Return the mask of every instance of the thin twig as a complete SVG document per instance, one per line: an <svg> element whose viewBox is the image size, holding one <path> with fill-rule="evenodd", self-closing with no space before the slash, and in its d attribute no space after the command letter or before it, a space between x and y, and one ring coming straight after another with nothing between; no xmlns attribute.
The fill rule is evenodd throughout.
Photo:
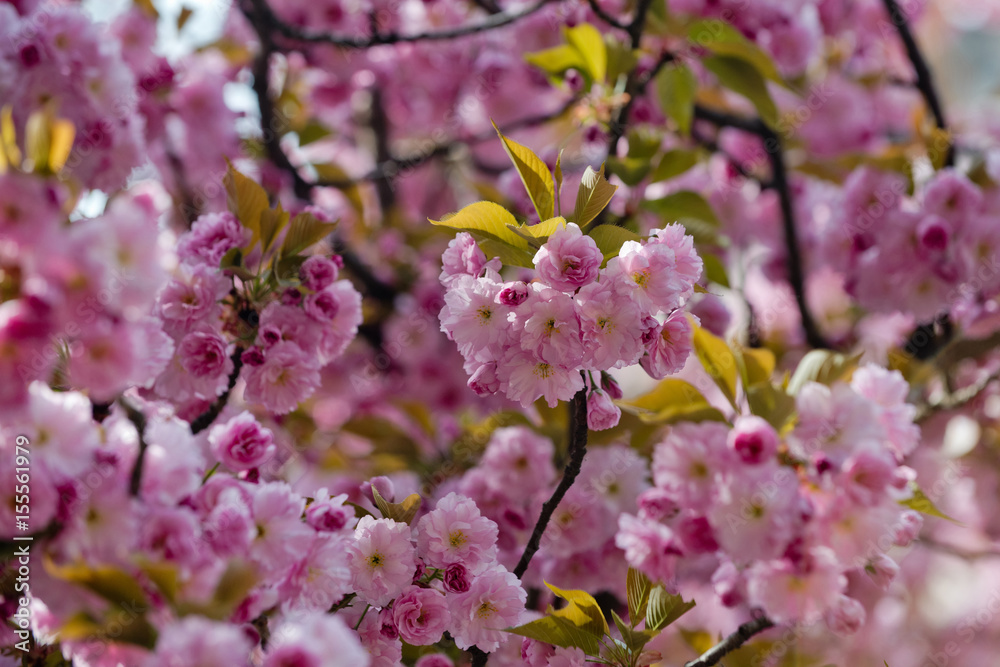
<svg viewBox="0 0 1000 667"><path fill-rule="evenodd" d="M942 106L934 84L931 72L914 37L904 14L895 0L883 0L885 8L891 21L895 26L904 45L908 57L912 64L917 78L915 85L921 93L934 118L936 125L939 129L947 131L947 126ZM955 157L954 144L949 140L944 162L944 166L953 166Z"/></svg>
<svg viewBox="0 0 1000 667"><path fill-rule="evenodd" d="M755 635L774 626L773 622L765 616L760 615L742 625L735 631L696 659L685 664L685 667L710 667L717 664L728 654L738 648Z"/></svg>
<svg viewBox="0 0 1000 667"><path fill-rule="evenodd" d="M533 557L540 547L542 537L554 512L580 472L586 449L588 429L587 424L587 400L585 387L575 394L570 404L568 458L562 478L549 499L544 503L538 519L526 545L520 559L513 572L519 578L523 577Z"/></svg>
<svg viewBox="0 0 1000 667"><path fill-rule="evenodd" d="M799 312L802 327L808 344L814 348L830 348L809 311L805 291L805 280L790 190L781 139L775 131L758 118L740 116L719 111L695 104L694 111L695 118L707 121L721 127L731 127L760 136L770 163L772 173L771 186L778 193L784 233L788 268L788 279L793 291Z"/></svg>
<svg viewBox="0 0 1000 667"><path fill-rule="evenodd" d="M1000 558L1000 546L992 546L977 550L967 550L957 546L937 541L931 538L921 536L916 543L927 548L965 560L973 560L995 558Z"/></svg>
<svg viewBox="0 0 1000 667"><path fill-rule="evenodd" d="M192 434L197 434L211 426L227 404L231 392L235 385L240 373L242 366L242 355L243 349L237 346L231 356L233 364L233 369L228 378L228 382L226 390L218 397L208 409L190 423Z"/></svg>
<svg viewBox="0 0 1000 667"><path fill-rule="evenodd" d="M984 392L990 384L1000 379L1000 370L991 374L974 384L955 391L946 395L936 402L923 405L919 408L915 417L915 422L922 422L941 411L954 410L964 406L974 400Z"/></svg>
<svg viewBox="0 0 1000 667"><path fill-rule="evenodd" d="M125 411L126 415L135 427L138 435L138 449L131 473L129 490L130 496L137 496L140 490L143 471L144 459L147 447L145 436L147 421L143 412L132 404L128 399L122 397L117 401Z"/></svg>
<svg viewBox="0 0 1000 667"><path fill-rule="evenodd" d="M604 22L613 27L622 30L628 30L628 26L605 11L599 4L599 0L588 0L588 3L593 13Z"/></svg>
<svg viewBox="0 0 1000 667"><path fill-rule="evenodd" d="M286 38L297 42L313 44L328 44L349 49L364 49L378 45L432 41L450 40L476 34L509 25L540 10L554 0L540 0L534 4L518 12L493 14L478 23L420 33L406 34L372 31L371 36L351 36L320 32L313 32L287 24L277 16L264 0L251 0L258 15L265 21L267 26Z"/></svg>

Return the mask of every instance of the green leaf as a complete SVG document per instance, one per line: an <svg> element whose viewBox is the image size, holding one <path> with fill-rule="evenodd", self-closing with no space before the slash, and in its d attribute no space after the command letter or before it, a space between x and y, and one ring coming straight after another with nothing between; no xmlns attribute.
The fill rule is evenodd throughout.
<svg viewBox="0 0 1000 667"><path fill-rule="evenodd" d="M685 218L692 218L703 221L714 227L718 227L719 222L710 204L703 196L696 192L688 190L682 190L660 198L643 202L644 207L660 215L665 219L671 221L675 220L679 221Z"/></svg>
<svg viewBox="0 0 1000 667"><path fill-rule="evenodd" d="M756 415L764 419L780 433L793 424L796 410L796 400L784 390L767 382L762 382L745 388L748 403L752 414Z"/></svg>
<svg viewBox="0 0 1000 667"><path fill-rule="evenodd" d="M554 177L556 185L556 202L557 214L561 215L561 194L563 182L563 174L561 166L561 160L563 153L562 148L558 153L554 171Z"/></svg>
<svg viewBox="0 0 1000 667"><path fill-rule="evenodd" d="M659 585L651 589L646 615L646 628L655 631L661 630L678 619L696 605L695 601L684 601L680 595L671 594L666 591L663 586Z"/></svg>
<svg viewBox="0 0 1000 667"><path fill-rule="evenodd" d="M699 655L703 654L715 645L715 641L710 633L704 630L696 631L692 631L680 628L681 635L685 643L689 646Z"/></svg>
<svg viewBox="0 0 1000 667"><path fill-rule="evenodd" d="M509 228L517 226L516 218L502 206L491 202L482 201L468 205L456 213L445 217L439 221L428 220L433 224L471 233L487 255L500 257L504 264L512 264L529 267L533 266L531 247L526 240Z"/></svg>
<svg viewBox="0 0 1000 667"><path fill-rule="evenodd" d="M594 26L585 23L569 28L563 28L566 41L580 53L585 64L585 70L594 82L604 82L606 78L608 60L606 47L601 34Z"/></svg>
<svg viewBox="0 0 1000 667"><path fill-rule="evenodd" d="M704 273L705 277L710 281L726 288L730 286L724 265L719 257L712 253L702 253L701 256L703 261Z"/></svg>
<svg viewBox="0 0 1000 667"><path fill-rule="evenodd" d="M133 576L116 567L108 565L100 565L92 566L82 562L77 564L59 565L47 558L42 562L48 574L54 578L85 588L113 604L135 606L144 608L149 606L148 599L142 587Z"/></svg>
<svg viewBox="0 0 1000 667"><path fill-rule="evenodd" d="M959 525L963 525L961 522L943 513L915 482L911 482L912 498L899 501L900 504L923 514L945 519L951 522Z"/></svg>
<svg viewBox="0 0 1000 667"><path fill-rule="evenodd" d="M264 210L260 216L260 237L262 248L262 253L267 253L280 233L287 225L289 221L290 214L284 210L280 202L277 207L273 209L269 208Z"/></svg>
<svg viewBox="0 0 1000 667"><path fill-rule="evenodd" d="M401 503L392 503L383 498L378 491L376 487L372 484L371 489L374 499L376 505L384 517L399 522L409 524L418 512L422 502L421 497L416 493L408 495Z"/></svg>
<svg viewBox="0 0 1000 667"><path fill-rule="evenodd" d="M651 165L649 159L629 157L621 158L614 156L609 156L607 160L607 166L608 172L619 177L628 187L633 187L639 184L651 170Z"/></svg>
<svg viewBox="0 0 1000 667"><path fill-rule="evenodd" d="M235 169L227 160L228 169L223 181L227 194L227 204L229 209L245 228L251 230L252 238L244 250L250 250L261 237L261 215L269 209L269 201L266 191L258 184Z"/></svg>
<svg viewBox="0 0 1000 667"><path fill-rule="evenodd" d="M587 167L581 179L581 184L578 191L572 221L583 228L598 216L607 205L619 187L611 184L604 176L605 168L602 163L599 171L594 171L591 167Z"/></svg>
<svg viewBox="0 0 1000 667"><path fill-rule="evenodd" d="M663 154L659 162L653 171L650 180L653 183L671 179L684 173L698 163L699 159L699 151L693 150L677 149L673 149Z"/></svg>
<svg viewBox="0 0 1000 667"><path fill-rule="evenodd" d="M337 227L337 222L321 222L310 212L301 212L291 219L288 231L283 242L281 254L285 256L296 255L328 236Z"/></svg>
<svg viewBox="0 0 1000 667"><path fill-rule="evenodd" d="M749 40L732 25L717 19L706 19L692 23L688 29L688 39L697 45L708 49L718 56L732 56L743 60L754 66L761 75L778 83L784 83L782 78L770 56Z"/></svg>
<svg viewBox="0 0 1000 667"><path fill-rule="evenodd" d="M311 120L296 132L299 140L299 146L304 146L329 136L331 132L329 128L315 120Z"/></svg>
<svg viewBox="0 0 1000 667"><path fill-rule="evenodd" d="M649 630L636 630L632 628L612 609L612 616L626 646L631 653L639 653L650 640L656 636L656 632Z"/></svg>
<svg viewBox="0 0 1000 667"><path fill-rule="evenodd" d="M608 626L599 605L590 594L582 590L563 590L545 582L546 586L556 595L566 600L570 604L558 610L550 610L549 614L568 620L596 637L602 637L608 633Z"/></svg>
<svg viewBox="0 0 1000 667"><path fill-rule="evenodd" d="M564 648L576 647L582 650L589 655L597 655L600 649L599 638L586 632L572 623L562 618L548 615L517 627L506 629L507 632Z"/></svg>
<svg viewBox="0 0 1000 667"><path fill-rule="evenodd" d="M838 381L847 379L852 371L857 367L863 353L852 356L848 356L827 350L812 350L801 359L788 384L787 390L790 395L795 396L807 382L813 381L828 385Z"/></svg>
<svg viewBox="0 0 1000 667"><path fill-rule="evenodd" d="M82 640L88 642L100 641L126 643L152 650L155 646L158 634L155 628L147 619L145 613L136 616L136 607L121 607L117 605L111 605L104 610L100 618L96 618L86 611L80 611L72 616L59 628L58 635L61 640Z"/></svg>
<svg viewBox="0 0 1000 667"><path fill-rule="evenodd" d="M733 353L725 342L702 327L696 326L694 330L693 342L695 352L705 369L719 387L730 402L734 402L736 394L737 366Z"/></svg>
<svg viewBox="0 0 1000 667"><path fill-rule="evenodd" d="M501 140L508 155L515 166L538 215L540 220L547 220L553 217L555 196L552 175L545 163L530 149L504 136L494 122L493 126Z"/></svg>
<svg viewBox="0 0 1000 667"><path fill-rule="evenodd" d="M681 134L685 136L689 134L693 118L695 97L697 92L697 79L688 67L684 63L668 63L656 76L656 87L663 112L676 123Z"/></svg>
<svg viewBox="0 0 1000 667"><path fill-rule="evenodd" d="M570 69L577 69L583 73L587 73L587 63L583 55L573 46L569 44L562 45L525 55L525 60L552 76L558 76Z"/></svg>
<svg viewBox="0 0 1000 667"><path fill-rule="evenodd" d="M645 616L650 591L652 587L650 580L641 572L630 566L627 572L626 584L627 600L630 621L633 627Z"/></svg>
<svg viewBox="0 0 1000 667"><path fill-rule="evenodd" d="M198 615L207 617L214 620L228 619L254 586L259 583L254 568L250 563L239 560L231 560L219 580L211 599L206 602L182 602L177 605L177 612L179 616L192 615Z"/></svg>
<svg viewBox="0 0 1000 667"><path fill-rule="evenodd" d="M771 127L776 128L778 121L778 110L767 88L764 78L753 65L742 59L730 56L713 56L702 60L703 65L717 77L721 85L746 98L754 105L762 120Z"/></svg>
<svg viewBox="0 0 1000 667"><path fill-rule="evenodd" d="M649 162L660 149L663 141L663 135L661 131L651 129L644 127L630 129L627 135L628 149L627 154L629 158L643 159Z"/></svg>
<svg viewBox="0 0 1000 667"><path fill-rule="evenodd" d="M743 377L744 383L747 387L770 381L771 376L776 366L776 360L774 354L768 348L743 348L740 352L740 359L743 364L744 372Z"/></svg>
<svg viewBox="0 0 1000 667"><path fill-rule="evenodd" d="M608 64L606 76L609 81L618 81L620 76L626 75L633 70L638 62L637 52L632 49L629 41L622 41L611 35L606 35L605 46Z"/></svg>
<svg viewBox="0 0 1000 667"><path fill-rule="evenodd" d="M641 237L625 228L607 224L593 228L588 234L595 242L598 248L604 256L605 263L610 258L617 256L623 244L628 241L640 241Z"/></svg>
<svg viewBox="0 0 1000 667"><path fill-rule="evenodd" d="M643 423L671 423L677 421L725 421L724 415L710 404L697 388L685 381L677 378L667 378L660 381L653 390L635 399L614 401L622 409L638 416Z"/></svg>

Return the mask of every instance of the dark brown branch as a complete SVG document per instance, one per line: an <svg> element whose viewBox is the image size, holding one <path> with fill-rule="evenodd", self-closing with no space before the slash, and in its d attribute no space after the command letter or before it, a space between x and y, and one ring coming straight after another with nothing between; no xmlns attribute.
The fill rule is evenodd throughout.
<svg viewBox="0 0 1000 667"><path fill-rule="evenodd" d="M729 653L737 649L755 635L774 626L774 622L760 614L752 620L743 624L733 633L704 653L698 658L685 664L685 667L710 667L719 663Z"/></svg>
<svg viewBox="0 0 1000 667"><path fill-rule="evenodd" d="M805 279L790 190L781 139L776 132L758 118L750 118L718 111L699 105L695 105L694 118L710 122L720 127L731 127L760 136L770 163L772 174L771 185L778 194L782 217L788 268L788 279L794 294L807 343L814 348L829 348L809 310L805 292Z"/></svg>
<svg viewBox="0 0 1000 667"><path fill-rule="evenodd" d="M450 28L406 35L392 32L379 32L373 30L371 36L350 36L310 31L289 25L276 16L273 11L264 0L251 0L257 15L261 17L268 28L295 42L314 44L327 44L349 49L364 49L377 45L414 42L448 40L476 34L509 25L540 10L553 0L541 0L519 12L493 14L478 23Z"/></svg>
<svg viewBox="0 0 1000 667"><path fill-rule="evenodd" d="M628 30L628 26L605 11L600 5L598 0L588 0L588 3L593 13L604 22L613 27L622 30Z"/></svg>
<svg viewBox="0 0 1000 667"><path fill-rule="evenodd" d="M637 87L637 67L633 69L627 76L625 91L629 97L613 116L609 124L609 136L607 153L609 158L617 156L617 147L620 140L624 135L628 124L632 106L636 95L642 93ZM653 0L639 0L633 20L625 28L630 37L631 47L634 51L639 48L648 13Z"/></svg>
<svg viewBox="0 0 1000 667"><path fill-rule="evenodd" d="M243 349L237 346L231 356L233 364L233 369L228 378L228 382L226 390L215 401L207 410L190 423L192 434L197 434L209 427L215 420L227 404L231 392L235 385L240 373L242 366L242 355Z"/></svg>
<svg viewBox="0 0 1000 667"><path fill-rule="evenodd" d="M519 579L524 575L533 557L540 547L542 537L554 512L580 472L586 449L588 431L587 422L587 390L585 386L573 398L570 407L568 457L563 476L552 495L543 505L541 512L520 559L513 572Z"/></svg>
<svg viewBox="0 0 1000 667"><path fill-rule="evenodd" d="M145 433L147 422L144 413L122 396L118 401L125 411L128 418L136 428L138 436L138 449L135 461L130 476L129 492L131 496L137 496L140 490L147 443L145 439Z"/></svg>
<svg viewBox="0 0 1000 667"><path fill-rule="evenodd" d="M930 110L939 129L947 131L947 126L942 106L933 81L931 72L914 37L904 14L896 0L883 0L885 8L891 21L896 28L904 45L908 57L914 69L917 79L915 83ZM954 143L949 141L944 162L944 166L954 166Z"/></svg>

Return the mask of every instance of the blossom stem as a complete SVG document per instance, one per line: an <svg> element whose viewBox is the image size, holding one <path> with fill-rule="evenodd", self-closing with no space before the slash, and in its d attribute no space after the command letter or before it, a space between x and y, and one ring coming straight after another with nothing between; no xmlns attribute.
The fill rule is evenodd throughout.
<svg viewBox="0 0 1000 667"><path fill-rule="evenodd" d="M147 446L145 438L146 418L142 411L137 408L129 401L121 396L119 403L125 411L128 418L136 428L138 436L138 449L135 462L134 462L130 477L130 481L129 492L131 496L137 496L140 491L144 459Z"/></svg>
<svg viewBox="0 0 1000 667"><path fill-rule="evenodd" d="M743 624L735 631L703 654L695 660L686 663L684 667L710 667L717 664L728 654L738 648L755 635L774 626L773 622L765 616L758 615L753 619Z"/></svg>
<svg viewBox="0 0 1000 667"><path fill-rule="evenodd" d="M354 626L354 630L357 631L364 619L371 606L370 604L366 604L366 606L356 625Z"/></svg>
<svg viewBox="0 0 1000 667"><path fill-rule="evenodd" d="M192 434L196 435L213 424L215 420L227 404L231 392L235 385L240 373L242 366L242 357L243 349L237 346L231 356L233 364L233 369L229 376L226 390L216 400L210 407L191 422L191 428Z"/></svg>
<svg viewBox="0 0 1000 667"><path fill-rule="evenodd" d="M539 517L518 563L513 572L518 578L522 578L533 557L540 547L541 539L555 510L579 474L586 451L588 429L587 424L587 391L586 386L574 395L570 405L568 458L562 479L549 499L544 503Z"/></svg>

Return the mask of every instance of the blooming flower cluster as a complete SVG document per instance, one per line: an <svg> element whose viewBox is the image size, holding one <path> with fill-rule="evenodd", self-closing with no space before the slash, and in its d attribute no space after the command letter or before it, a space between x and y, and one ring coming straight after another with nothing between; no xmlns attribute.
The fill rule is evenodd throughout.
<svg viewBox="0 0 1000 667"><path fill-rule="evenodd" d="M696 560L715 569L712 581L720 599L727 607L745 603L763 609L775 622L815 622L823 618L837 631L855 631L864 622L865 610L859 601L845 595L847 572L865 572L885 591L899 568L886 552L895 545L904 546L914 539L922 523L919 515L898 502L910 498L913 471L901 462L918 442L919 430L913 423L914 407L904 402L908 386L899 373L871 365L856 370L850 383L838 382L830 386L808 381L797 394L798 422L783 438L767 421L755 416L739 416L732 427L716 422L678 423L655 449L652 464L653 487L638 496L639 515L621 514L615 543L624 550L628 562L657 581L684 586L681 564Z"/></svg>
<svg viewBox="0 0 1000 667"><path fill-rule="evenodd" d="M302 262L297 277L288 282L280 293L252 303L238 296L250 287L252 277L242 279L220 268L220 261L230 251L248 246L251 233L229 212L202 215L178 242L178 255L182 263L174 277L158 292L157 312L171 338L173 354L164 371L156 379L153 389L156 395L180 406L181 412L200 409L227 390L235 366L237 347L245 385L244 398L281 415L294 409L320 386L319 370L341 354L355 335L362 318L360 296L348 280L338 280L339 257L310 256ZM238 344L228 342L233 335L241 340ZM222 303L231 293L237 296Z"/></svg>
<svg viewBox="0 0 1000 667"><path fill-rule="evenodd" d="M536 281L502 281L496 260L488 261L469 233L460 233L444 253L441 280L448 287L440 317L442 327L465 358L470 387L481 395L501 393L526 407L542 396L551 407L585 387L584 374L640 363L652 377L661 378L682 368L690 348L690 324L680 308L693 293L694 284L701 276L702 264L682 226L675 224L653 231L645 241L625 241L619 253L602 268L604 257L594 241L572 222L558 228L534 255ZM607 428L617 423L619 414L609 400L592 400L591 421L594 428ZM602 394L595 382L590 381L591 391Z"/></svg>
<svg viewBox="0 0 1000 667"><path fill-rule="evenodd" d="M521 622L526 595L518 580L497 561L497 524L482 515L472 500L452 492L439 500L435 508L408 523L366 513L359 521L348 500L374 507L361 487L333 496L323 487L305 497L286 483L262 476L237 475L273 455L273 434L247 413L238 414L196 438L187 424L155 404L145 406L148 416L145 472L137 495L129 497L127 478L138 453L138 433L117 405L99 427L90 420L90 403L76 391L58 394L37 382L32 385L32 417L3 428L3 437L23 432L39 445L33 467L33 522L57 521L62 528L49 548L56 566L33 577L40 632L57 632L75 613L102 614L100 604L93 596L46 593L63 584L62 566L111 568L135 582L156 612L139 620L156 624L161 636L151 654L137 647L128 650L128 664L170 665L197 664L208 655L218 656L215 664L249 665L252 653L260 654L265 665L286 665L292 659L325 666L398 665L403 642L416 646L435 645L447 631L459 647L495 651L508 637L502 630ZM67 637L62 645L66 656L94 657L100 640ZM220 603L224 623L183 615L182 609ZM269 638L256 648L262 636L251 621L270 616ZM164 587L164 579L144 575L151 566L171 573L172 587ZM224 593L236 572L242 572L242 588ZM205 482L201 479L213 461L222 464ZM12 508L5 515L14 526ZM336 615L324 613L336 605Z"/></svg>

